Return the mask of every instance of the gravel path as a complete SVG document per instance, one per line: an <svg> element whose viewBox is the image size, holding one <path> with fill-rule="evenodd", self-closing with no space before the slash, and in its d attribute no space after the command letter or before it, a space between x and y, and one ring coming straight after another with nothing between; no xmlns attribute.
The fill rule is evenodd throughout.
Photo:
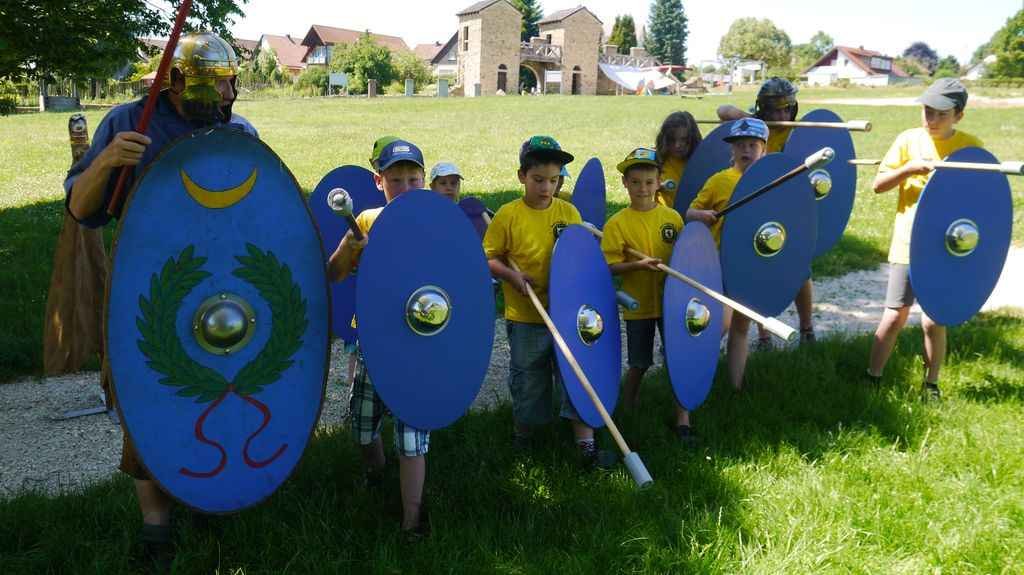
<svg viewBox="0 0 1024 575"><path fill-rule="evenodd" d="M100 405L99 376L95 371L45 379L30 378L0 386L0 497L30 489L51 493L65 492L109 477L116 471L121 445L121 428L104 415L96 415L58 422L54 417L66 411ZM819 337L834 333L854 334L873 331L881 314L888 267L883 265L874 270L855 272L842 277L815 282L815 322ZM486 379L472 409L488 409L509 399L505 383L508 367L508 347L503 321L496 322L494 351ZM1005 307L1024 308L1024 248L1013 248L998 286L984 309L989 310ZM320 421L322 428L340 425L346 412L347 385L341 383L347 360L339 345L335 345L326 397ZM798 325L792 305L780 318L790 325ZM909 320L916 325L920 322L920 310L916 305Z"/></svg>

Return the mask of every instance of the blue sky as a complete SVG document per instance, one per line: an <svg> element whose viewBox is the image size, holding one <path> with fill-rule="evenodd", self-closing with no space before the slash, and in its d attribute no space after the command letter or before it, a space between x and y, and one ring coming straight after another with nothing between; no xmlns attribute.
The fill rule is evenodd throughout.
<svg viewBox="0 0 1024 575"><path fill-rule="evenodd" d="M1024 6L1024 0L862 0L851 2L792 0L682 0L689 19L688 61L715 58L719 40L734 19L742 17L769 18L788 33L794 43L805 42L819 29L831 35L837 44L859 46L896 56L913 41L925 41L942 55L952 54L963 62L1013 14ZM446 40L458 28L455 13L471 4L474 0L373 0L360 2L329 0L250 0L245 7L247 14L232 27L239 38L257 39L262 33L302 35L315 23L401 36L409 45ZM590 0L583 2L610 28L617 14L631 13L638 24L647 22L649 2L633 0ZM545 13L575 6L583 0L541 0Z"/></svg>

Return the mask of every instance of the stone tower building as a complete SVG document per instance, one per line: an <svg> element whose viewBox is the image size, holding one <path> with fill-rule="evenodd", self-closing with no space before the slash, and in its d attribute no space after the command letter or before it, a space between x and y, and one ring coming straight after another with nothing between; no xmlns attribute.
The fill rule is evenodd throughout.
<svg viewBox="0 0 1024 575"><path fill-rule="evenodd" d="M461 86L464 95L468 97L494 95L500 92L517 94L520 62L522 14L507 0L483 0L457 13L459 20L458 43L458 73L457 84Z"/></svg>
<svg viewBox="0 0 1024 575"><path fill-rule="evenodd" d="M555 12L539 21L539 35L549 44L561 47L561 86L560 93L568 95L595 95L597 91L599 66L598 61L603 29L603 24L590 10L583 6Z"/></svg>

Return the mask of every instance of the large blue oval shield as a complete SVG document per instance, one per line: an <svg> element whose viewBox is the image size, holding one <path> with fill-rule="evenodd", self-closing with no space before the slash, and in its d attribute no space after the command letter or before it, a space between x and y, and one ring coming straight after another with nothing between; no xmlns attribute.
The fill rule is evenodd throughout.
<svg viewBox="0 0 1024 575"><path fill-rule="evenodd" d="M721 124L704 137L701 143L693 153L689 159L678 186L674 207L680 214L684 214L709 178L716 173L730 166L732 159L730 146L724 139L729 133L732 122L726 122Z"/></svg>
<svg viewBox="0 0 1024 575"><path fill-rule="evenodd" d="M333 212L327 202L328 193L335 188L344 188L353 200L353 217L364 210L383 206L385 202L384 195L376 186L372 172L360 166L345 165L332 170L319 182L309 199L312 213L321 235L324 252L327 258L335 251L341 239L349 229L346 220ZM332 308L330 322L332 335L350 343L354 342L357 336L357 331L352 322L355 311L355 295L356 273L342 281L333 283L330 288Z"/></svg>
<svg viewBox="0 0 1024 575"><path fill-rule="evenodd" d="M817 213L813 193L803 178L794 178L760 196L725 216L722 231L720 250L724 289L727 295L767 316L777 316L792 302L800 287L809 276L815 246ZM778 153L765 156L752 165L742 177L734 190L730 203L736 202L793 169L801 163L787 155Z"/></svg>
<svg viewBox="0 0 1024 575"><path fill-rule="evenodd" d="M1011 190L1007 176L999 173L939 169L932 176L921 194L913 224L910 248L910 278L915 296L926 314L941 325L957 325L967 320L979 311L993 291L1005 264L1011 240L1013 213ZM982 148L964 148L950 155L946 160L957 162L999 163L992 154Z"/></svg>
<svg viewBox="0 0 1024 575"><path fill-rule="evenodd" d="M493 342L495 309L489 269L478 235L463 211L454 203L432 191L418 190L402 194L384 208L368 234L368 242L360 261L356 303L360 334L360 346L372 383L386 406L402 421L416 428L429 430L447 426L465 413L478 393L487 372Z"/></svg>
<svg viewBox="0 0 1024 575"><path fill-rule="evenodd" d="M818 219L815 258L827 252L842 238L853 209L857 182L857 168L848 161L855 158L854 144L850 131L830 128L797 127L790 133L783 152L800 161L823 148L830 147L836 152L833 161L826 167L799 177L815 194ZM800 120L807 122L827 122L840 123L844 120L832 111L819 109L808 113ZM820 184L816 192L812 181Z"/></svg>
<svg viewBox="0 0 1024 575"><path fill-rule="evenodd" d="M549 311L552 321L567 344L609 414L613 413L617 402L621 375L621 331L614 286L608 266L601 251L599 241L582 225L569 225L559 236L554 248L550 270L549 291L550 296ZM569 398L583 421L594 429L604 426L604 421L559 348L557 355L558 366Z"/></svg>
<svg viewBox="0 0 1024 575"><path fill-rule="evenodd" d="M666 361L672 387L678 401L688 410L695 410L703 403L711 388L717 366L722 327L723 306L703 293L681 281L667 277L663 298L663 322L665 337ZM670 266L714 291L722 294L722 276L719 258L713 238L707 227L699 222L692 222L685 225L674 246Z"/></svg>
<svg viewBox="0 0 1024 575"><path fill-rule="evenodd" d="M320 240L296 181L281 159L261 141L233 129L202 130L173 144L149 167L129 197L116 239L107 309L107 346L121 418L144 466L171 496L189 506L207 512L226 513L252 506L272 494L294 469L308 441L319 414L327 372L329 300Z"/></svg>
<svg viewBox="0 0 1024 575"><path fill-rule="evenodd" d="M593 224L599 229L603 229L607 211L605 175L602 164L598 158L592 158L587 161L579 175L573 190L572 202L579 212L583 221Z"/></svg>

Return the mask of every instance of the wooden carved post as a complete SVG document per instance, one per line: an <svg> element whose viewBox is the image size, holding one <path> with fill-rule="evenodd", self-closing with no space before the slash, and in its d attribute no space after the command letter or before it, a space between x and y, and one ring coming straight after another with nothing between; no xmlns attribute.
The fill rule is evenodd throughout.
<svg viewBox="0 0 1024 575"><path fill-rule="evenodd" d="M102 230L86 228L80 225L65 210L62 229L55 250L50 288L48 293L44 326L44 374L53 375L80 370L85 360L97 353L102 354L102 315L104 290L109 264L103 243ZM69 119L69 133L73 164L81 159L89 148L89 137L85 116L76 113Z"/></svg>

